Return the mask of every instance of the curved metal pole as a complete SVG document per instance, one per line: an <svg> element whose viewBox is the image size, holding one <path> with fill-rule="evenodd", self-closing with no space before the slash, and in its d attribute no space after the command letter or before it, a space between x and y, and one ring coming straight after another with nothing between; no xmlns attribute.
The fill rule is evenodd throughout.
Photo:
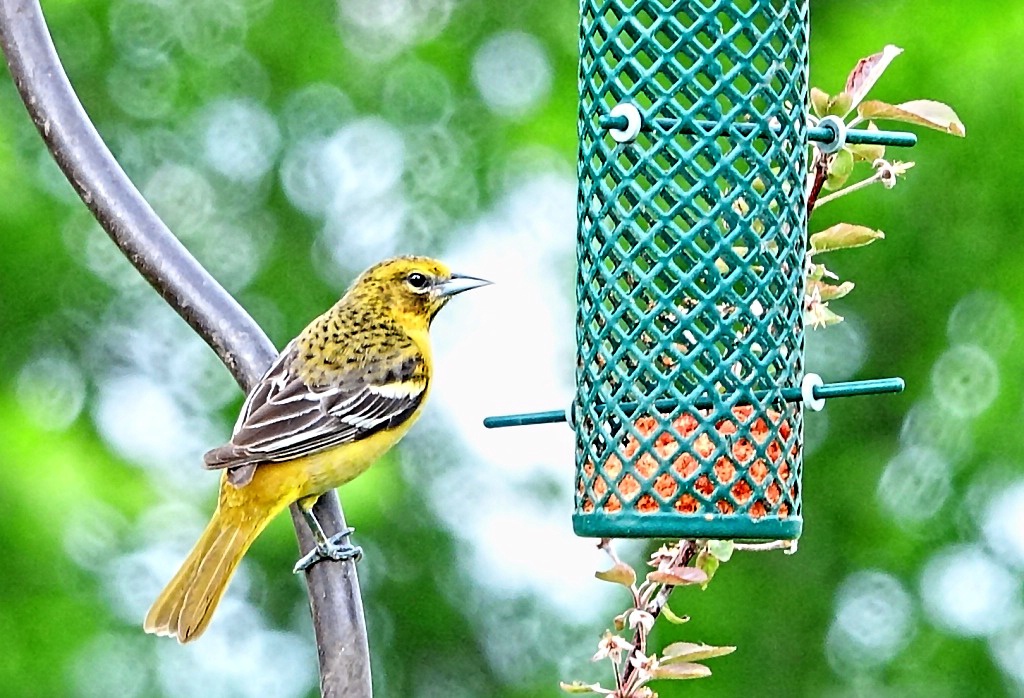
<svg viewBox="0 0 1024 698"><path fill-rule="evenodd" d="M0 42L18 90L48 149L75 190L120 250L181 317L207 342L246 392L269 366L277 352L262 330L225 289L192 257L150 207L114 159L87 116L62 67L37 0L0 0ZM354 561L315 564L306 575L319 656L322 696L371 696L369 653L361 598ZM327 530L339 530L346 525L336 494L322 496L314 511ZM313 548L312 536L294 505L291 512L302 551Z"/></svg>

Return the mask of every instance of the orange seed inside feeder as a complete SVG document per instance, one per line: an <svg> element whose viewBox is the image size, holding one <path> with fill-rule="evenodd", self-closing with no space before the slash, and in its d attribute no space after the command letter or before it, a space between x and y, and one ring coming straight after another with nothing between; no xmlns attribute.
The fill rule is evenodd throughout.
<svg viewBox="0 0 1024 698"><path fill-rule="evenodd" d="M650 447L657 455L657 459L649 452L639 453L642 444L635 434L629 434L621 451L625 459L635 459L632 472L622 475L623 463L616 453L609 455L596 478L593 462L588 460L578 484L584 514L594 512L595 504L586 490L585 481L592 481L591 491L598 502L603 500L603 510L611 514L629 506L641 514L659 511L662 506L658 499L668 503L680 514L733 513L735 508L725 492L754 519L771 514L784 518L790 514L790 504L783 500L783 487L788 488L789 500L796 499L796 487L789 464L783 458L785 442L789 442L792 429L790 421L777 412L769 411L768 418L777 428L777 438L763 417L753 419L754 411L752 406L732 407L733 418L723 418L716 423L715 430L730 447L730 454L718 457L710 471L694 476L716 451L715 443L706 431L692 438L699 428L698 420L688 412L672 421L672 432L662 431ZM635 432L646 441L659 428L657 419L645 415L634 422ZM736 437L740 425L748 424L749 436ZM758 490L763 488L762 498L747 505ZM670 464L668 472L660 472L659 460ZM692 439L691 446L685 450L680 449L680 442ZM758 457L757 447L762 446L767 460ZM797 456L798 445L791 446L791 456Z"/></svg>

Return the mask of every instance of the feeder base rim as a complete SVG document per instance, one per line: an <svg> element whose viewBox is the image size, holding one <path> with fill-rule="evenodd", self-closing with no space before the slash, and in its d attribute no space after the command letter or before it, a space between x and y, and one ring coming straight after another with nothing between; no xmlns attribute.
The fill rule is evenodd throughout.
<svg viewBox="0 0 1024 698"><path fill-rule="evenodd" d="M731 515L687 515L663 512L644 514L618 512L613 514L597 513L573 515L573 529L577 536L596 538L647 538L688 539L697 538L731 540L742 542L749 542L799 539L802 531L802 516L791 516L787 517L767 516L757 519L748 519Z"/></svg>

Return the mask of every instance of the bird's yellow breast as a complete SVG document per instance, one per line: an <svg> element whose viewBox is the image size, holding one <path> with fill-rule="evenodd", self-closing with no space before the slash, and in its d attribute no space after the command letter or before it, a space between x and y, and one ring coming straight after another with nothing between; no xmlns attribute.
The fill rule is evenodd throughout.
<svg viewBox="0 0 1024 698"><path fill-rule="evenodd" d="M293 461L303 474L308 492L303 492L300 497L322 493L347 483L364 472L406 434L418 417L423 407L423 402L407 420L393 428L382 430L358 441Z"/></svg>

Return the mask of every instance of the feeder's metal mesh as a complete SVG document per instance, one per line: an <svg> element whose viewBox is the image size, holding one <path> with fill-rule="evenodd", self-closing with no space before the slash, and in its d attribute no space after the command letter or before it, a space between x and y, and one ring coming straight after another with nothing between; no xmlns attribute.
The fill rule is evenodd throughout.
<svg viewBox="0 0 1024 698"><path fill-rule="evenodd" d="M769 539L798 537L801 525L802 414L798 403L784 403L778 391L801 382L803 349L802 302L806 223L805 180L808 18L807 0L672 1L668 0L581 0L579 137L577 395L574 412L577 441L576 533L591 536L655 536ZM645 126L633 143L617 144L600 122L620 102L637 106Z"/></svg>

